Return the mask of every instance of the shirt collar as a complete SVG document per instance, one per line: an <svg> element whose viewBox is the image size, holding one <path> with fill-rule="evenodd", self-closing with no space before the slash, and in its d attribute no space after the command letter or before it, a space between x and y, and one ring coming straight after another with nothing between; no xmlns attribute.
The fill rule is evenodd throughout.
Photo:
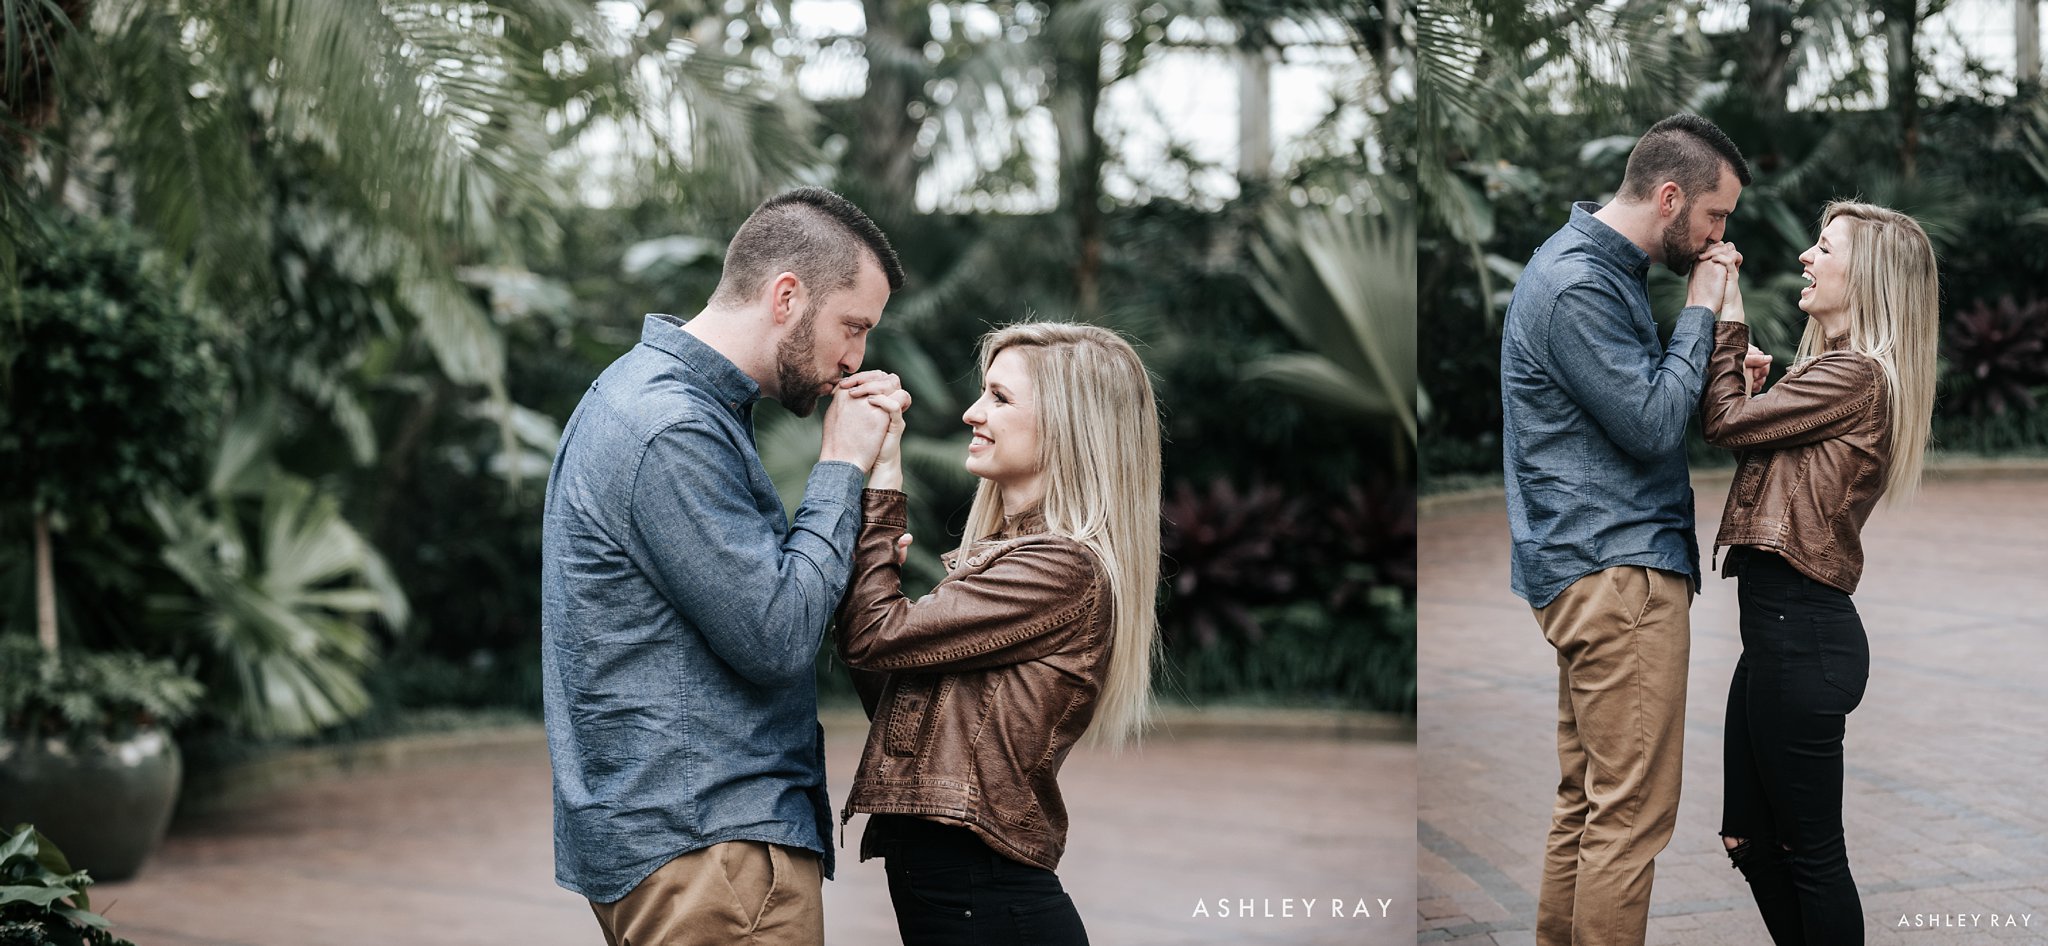
<svg viewBox="0 0 2048 946"><path fill-rule="evenodd" d="M1848 350L1850 345L1850 337L1848 331L1840 334L1825 337L1823 351L1835 351Z"/></svg>
<svg viewBox="0 0 2048 946"><path fill-rule="evenodd" d="M668 314L652 313L644 318L641 343L677 358L703 379L719 400L735 411L745 408L761 397L760 386L726 357L684 329L687 320Z"/></svg>
<svg viewBox="0 0 2048 946"><path fill-rule="evenodd" d="M1569 225L1584 234L1590 244L1636 279L1646 279L1651 260L1643 249L1595 216L1601 205L1590 201L1581 201L1572 205Z"/></svg>

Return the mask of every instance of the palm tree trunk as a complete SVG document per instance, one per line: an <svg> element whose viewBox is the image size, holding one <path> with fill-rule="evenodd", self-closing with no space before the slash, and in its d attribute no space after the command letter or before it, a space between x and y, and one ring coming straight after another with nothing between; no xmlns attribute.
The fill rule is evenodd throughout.
<svg viewBox="0 0 2048 946"><path fill-rule="evenodd" d="M1058 121L1062 206L1074 223L1078 249L1075 272L1077 307L1083 318L1092 318L1100 311L1100 279L1103 236L1100 194L1103 147L1097 121L1102 88L1102 50L1101 27L1099 20L1086 31L1086 39L1068 45L1057 53L1055 107L1062 120ZM1085 16L1099 16L1091 12L1081 12Z"/></svg>
<svg viewBox="0 0 2048 946"><path fill-rule="evenodd" d="M921 3L907 9L897 0L863 0L866 22L863 41L867 63L867 84L858 109L860 136L856 139L852 163L867 211L879 220L900 222L911 214L920 167L914 148L922 123L909 115L910 106L922 95L922 81L910 63L930 39L930 13Z"/></svg>
<svg viewBox="0 0 2048 946"><path fill-rule="evenodd" d="M1786 111L1789 88L1789 62L1798 40L1791 6L1783 0L1757 0L1748 4L1748 20L1741 40L1748 63L1747 71L1759 114L1769 118L1782 117Z"/></svg>
<svg viewBox="0 0 2048 946"><path fill-rule="evenodd" d="M1271 63L1263 47L1248 46L1240 51L1239 179L1246 182L1265 180L1270 177L1273 154L1271 124Z"/></svg>
<svg viewBox="0 0 2048 946"><path fill-rule="evenodd" d="M2038 85L2041 77L2041 54L2039 38L2038 0L2016 0L2017 74L2017 83L2022 89Z"/></svg>
<svg viewBox="0 0 2048 946"><path fill-rule="evenodd" d="M1917 100L1918 63L1916 46L1920 15L1918 0L1890 0L1883 5L1888 46L1887 90L1889 105L1897 116L1899 131L1897 143L1900 173L1909 182L1917 177L1917 156L1920 134L1920 118Z"/></svg>
<svg viewBox="0 0 2048 946"><path fill-rule="evenodd" d="M58 651L58 629L53 572L52 553L47 512L37 511L34 523L35 586L37 603L37 627L38 639L46 654L55 655Z"/></svg>

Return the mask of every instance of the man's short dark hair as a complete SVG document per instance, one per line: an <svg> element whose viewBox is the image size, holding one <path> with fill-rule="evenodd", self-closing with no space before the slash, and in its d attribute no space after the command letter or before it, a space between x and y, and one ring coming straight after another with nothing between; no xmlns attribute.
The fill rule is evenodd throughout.
<svg viewBox="0 0 2048 946"><path fill-rule="evenodd" d="M890 241L866 214L841 195L820 187L803 187L772 197L758 206L743 223L728 246L719 283L710 301L715 305L740 306L753 299L767 280L783 272L793 273L813 293L813 302L852 286L864 255L871 255L883 271L891 294L902 289L904 270Z"/></svg>
<svg viewBox="0 0 2048 946"><path fill-rule="evenodd" d="M1752 180L1748 164L1732 140L1713 123L1697 115L1677 114L1657 122L1638 141L1630 153L1620 193L1627 200L1644 200L1665 181L1675 181L1684 192L1688 201L1718 188L1722 165L1728 165L1741 185L1748 186Z"/></svg>

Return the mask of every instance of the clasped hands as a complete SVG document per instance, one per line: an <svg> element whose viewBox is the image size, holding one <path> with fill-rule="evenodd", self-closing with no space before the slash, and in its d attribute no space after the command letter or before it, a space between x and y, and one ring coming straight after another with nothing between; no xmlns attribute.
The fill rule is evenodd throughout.
<svg viewBox="0 0 2048 946"><path fill-rule="evenodd" d="M868 474L871 489L898 489L902 488L901 439L905 426L904 416L913 401L910 393L902 388L898 375L871 369L845 377L836 385L825 421L820 461L836 460L851 463ZM907 534L899 538L896 554L899 566L906 558L912 538Z"/></svg>
<svg viewBox="0 0 2048 946"><path fill-rule="evenodd" d="M1739 285L1739 270L1744 258L1733 244L1724 241L1712 244L1699 256L1692 269L1688 283L1687 304L1704 306L1715 311L1720 320L1747 323ZM1744 357L1744 367L1748 390L1753 394L1764 387L1773 358L1752 343Z"/></svg>
<svg viewBox="0 0 2048 946"><path fill-rule="evenodd" d="M879 474L885 465L900 463L900 442L904 414L912 403L911 393L903 389L898 375L878 370L869 370L850 375L840 380L833 391L831 404L825 419L819 460L849 462L866 473Z"/></svg>

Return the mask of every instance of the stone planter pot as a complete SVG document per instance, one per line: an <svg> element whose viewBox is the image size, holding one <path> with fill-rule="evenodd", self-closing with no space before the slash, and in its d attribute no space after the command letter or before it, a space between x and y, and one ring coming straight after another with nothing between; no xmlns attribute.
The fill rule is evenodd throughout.
<svg viewBox="0 0 2048 946"><path fill-rule="evenodd" d="M95 739L74 747L61 739L0 735L0 826L30 822L62 850L74 869L88 870L95 881L118 881L133 876L161 841L169 823L181 777L181 757L169 733L152 727L122 741Z"/></svg>

